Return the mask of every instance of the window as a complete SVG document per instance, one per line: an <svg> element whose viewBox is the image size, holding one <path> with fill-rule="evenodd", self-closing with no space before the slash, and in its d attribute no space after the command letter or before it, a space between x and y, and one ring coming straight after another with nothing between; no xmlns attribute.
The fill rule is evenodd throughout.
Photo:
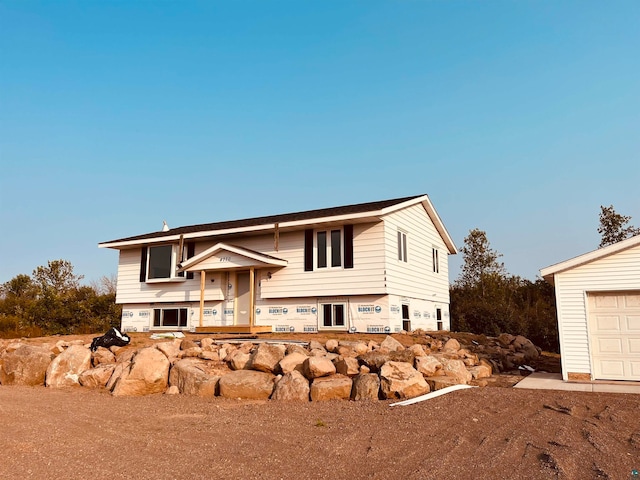
<svg viewBox="0 0 640 480"><path fill-rule="evenodd" d="M322 328L339 328L344 329L346 326L346 318L345 314L346 308L346 304L321 304L322 324Z"/></svg>
<svg viewBox="0 0 640 480"><path fill-rule="evenodd" d="M192 272L187 273L186 277L184 272L177 273L177 264L183 259L189 258L194 255L194 244L190 242L183 246L183 254L178 256L178 245L157 245L142 248L140 276L140 282L174 281L177 279L193 279Z"/></svg>
<svg viewBox="0 0 640 480"><path fill-rule="evenodd" d="M341 267L347 269L354 268L354 247L353 243L354 239L353 225L348 224L341 227L328 230L315 231L311 228L304 231L304 271L311 271L318 269L333 267Z"/></svg>
<svg viewBox="0 0 640 480"><path fill-rule="evenodd" d="M439 273L439 264L438 251L435 247L432 250L433 273Z"/></svg>
<svg viewBox="0 0 640 480"><path fill-rule="evenodd" d="M405 232L398 230L398 260L405 262L409 261L408 260L407 251L407 235Z"/></svg>
<svg viewBox="0 0 640 480"><path fill-rule="evenodd" d="M168 308L166 309L154 309L154 327L187 327L187 308Z"/></svg>
<svg viewBox="0 0 640 480"><path fill-rule="evenodd" d="M327 268L329 260L331 267L342 267L342 231L338 229L327 231L318 231L316 234L316 268Z"/></svg>
<svg viewBox="0 0 640 480"><path fill-rule="evenodd" d="M442 311L440 308L437 308L436 310L437 330L443 330Z"/></svg>

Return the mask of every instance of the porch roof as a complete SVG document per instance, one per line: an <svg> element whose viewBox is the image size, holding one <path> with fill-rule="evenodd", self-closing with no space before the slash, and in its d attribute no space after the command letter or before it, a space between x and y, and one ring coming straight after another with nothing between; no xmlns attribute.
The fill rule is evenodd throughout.
<svg viewBox="0 0 640 480"><path fill-rule="evenodd" d="M287 261L279 258L246 248L220 242L197 255L186 260L178 265L178 271L226 270L230 269L246 267L260 267L264 266L283 267L287 265Z"/></svg>

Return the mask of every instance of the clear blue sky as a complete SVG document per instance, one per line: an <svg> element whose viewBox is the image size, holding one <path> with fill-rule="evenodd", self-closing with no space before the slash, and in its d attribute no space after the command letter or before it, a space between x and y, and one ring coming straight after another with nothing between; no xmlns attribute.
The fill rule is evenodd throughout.
<svg viewBox="0 0 640 480"><path fill-rule="evenodd" d="M88 281L117 272L117 252L97 248L98 242L159 230L164 218L172 227L379 200L428 193L459 248L471 228L485 229L492 246L502 254L508 272L534 279L541 268L596 248L599 206L611 204L640 227L640 3L636 1L297 1L47 1L0 1L0 252L0 283L56 259L68 259ZM457 277L462 255L451 257L451 279Z"/></svg>

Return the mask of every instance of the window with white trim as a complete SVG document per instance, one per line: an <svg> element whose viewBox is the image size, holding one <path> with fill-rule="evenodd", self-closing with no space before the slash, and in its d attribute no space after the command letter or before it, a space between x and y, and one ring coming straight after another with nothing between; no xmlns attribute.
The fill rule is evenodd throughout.
<svg viewBox="0 0 640 480"><path fill-rule="evenodd" d="M165 244L163 245L155 245L147 247L143 252L141 270L142 268L141 281L152 282L170 281L185 278L184 272L177 272L177 265L181 259L187 258L188 254L188 245L183 245L183 254L180 259L178 256L178 245ZM188 277L192 278L190 274Z"/></svg>
<svg viewBox="0 0 640 480"><path fill-rule="evenodd" d="M398 260L405 262L409 261L408 260L407 249L407 233L398 229L397 235L398 247Z"/></svg>
<svg viewBox="0 0 640 480"><path fill-rule="evenodd" d="M162 309L154 309L154 327L187 327L187 308L164 308Z"/></svg>
<svg viewBox="0 0 640 480"><path fill-rule="evenodd" d="M345 329L347 324L347 311L345 303L335 303L331 304L320 304L321 328L328 328Z"/></svg>
<svg viewBox="0 0 640 480"><path fill-rule="evenodd" d="M432 247L432 252L433 272L435 273L439 273L439 258L438 249L434 247L433 249Z"/></svg>
<svg viewBox="0 0 640 480"><path fill-rule="evenodd" d="M315 239L316 259L315 267L319 269L322 268L330 268L341 267L343 266L342 255L343 248L342 229L330 229L332 230L317 231Z"/></svg>

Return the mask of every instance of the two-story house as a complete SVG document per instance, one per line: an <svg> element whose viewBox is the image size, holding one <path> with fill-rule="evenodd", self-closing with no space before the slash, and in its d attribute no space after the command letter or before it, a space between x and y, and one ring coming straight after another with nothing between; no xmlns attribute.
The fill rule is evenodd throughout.
<svg viewBox="0 0 640 480"><path fill-rule="evenodd" d="M181 227L100 243L98 247L119 249L116 303L123 304L122 331L185 330L205 332L315 332L325 330L379 333L418 329L432 330L449 329L448 255L457 253L456 247L427 195L270 216Z"/></svg>

